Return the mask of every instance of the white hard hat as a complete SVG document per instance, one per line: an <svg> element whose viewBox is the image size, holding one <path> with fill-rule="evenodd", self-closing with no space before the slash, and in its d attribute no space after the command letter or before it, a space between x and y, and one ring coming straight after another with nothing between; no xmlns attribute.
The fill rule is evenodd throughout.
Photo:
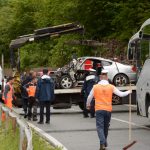
<svg viewBox="0 0 150 150"><path fill-rule="evenodd" d="M110 71L104 69L101 71L101 74L106 74Z"/></svg>

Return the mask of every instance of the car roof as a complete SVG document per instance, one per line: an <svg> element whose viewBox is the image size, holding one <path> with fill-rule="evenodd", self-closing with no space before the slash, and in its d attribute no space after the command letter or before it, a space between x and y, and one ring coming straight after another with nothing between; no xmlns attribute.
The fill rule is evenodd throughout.
<svg viewBox="0 0 150 150"><path fill-rule="evenodd" d="M85 59L91 59L102 60L106 61L113 62L112 60L103 58L101 57L88 56L84 56L86 57L79 57L78 59L84 58Z"/></svg>

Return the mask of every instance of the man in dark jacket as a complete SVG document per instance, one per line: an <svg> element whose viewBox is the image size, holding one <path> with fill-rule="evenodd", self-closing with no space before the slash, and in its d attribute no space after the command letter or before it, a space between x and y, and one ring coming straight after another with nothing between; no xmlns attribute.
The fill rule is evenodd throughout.
<svg viewBox="0 0 150 150"><path fill-rule="evenodd" d="M44 115L43 117L44 113L44 108L46 105L46 123L48 123L49 125L50 121L50 107L51 103L54 99L54 85L53 81L50 76L46 75L48 74L48 70L47 69L43 69L43 76L38 80L36 90L36 98L38 99L40 108L40 119L38 123L41 124L45 123L44 122L44 117L43 119Z"/></svg>
<svg viewBox="0 0 150 150"><path fill-rule="evenodd" d="M99 80L96 74L96 70L92 69L89 69L89 75L85 78L81 92L81 93L84 97L84 107L83 114L84 118L85 118L89 117L88 114L89 109L88 111L86 107L87 98L90 92L93 87L94 84L98 83ZM92 118L96 117L95 116L95 110L94 105L95 107L94 100L91 101L90 113L90 117Z"/></svg>

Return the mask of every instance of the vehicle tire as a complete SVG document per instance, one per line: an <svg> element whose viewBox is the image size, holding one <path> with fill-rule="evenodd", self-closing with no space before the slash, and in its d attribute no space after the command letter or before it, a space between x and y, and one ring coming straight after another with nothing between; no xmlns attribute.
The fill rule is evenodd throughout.
<svg viewBox="0 0 150 150"><path fill-rule="evenodd" d="M73 86L73 82L69 75L65 75L61 77L60 82L60 87L63 89L68 89L72 87Z"/></svg>
<svg viewBox="0 0 150 150"><path fill-rule="evenodd" d="M117 105L122 104L122 99L118 96L114 94L113 95L112 100L112 104Z"/></svg>
<svg viewBox="0 0 150 150"><path fill-rule="evenodd" d="M128 77L124 74L117 74L114 78L113 82L115 86L124 86L128 84L129 82L129 81Z"/></svg>
<svg viewBox="0 0 150 150"><path fill-rule="evenodd" d="M84 102L79 102L79 108L82 110L84 110Z"/></svg>

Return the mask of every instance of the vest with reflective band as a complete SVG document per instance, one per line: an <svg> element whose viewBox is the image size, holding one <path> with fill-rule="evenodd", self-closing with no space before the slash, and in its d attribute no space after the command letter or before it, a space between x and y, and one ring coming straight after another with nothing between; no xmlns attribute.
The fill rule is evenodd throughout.
<svg viewBox="0 0 150 150"><path fill-rule="evenodd" d="M27 87L28 95L30 97L35 97L36 87L35 85L29 85L28 89Z"/></svg>
<svg viewBox="0 0 150 150"><path fill-rule="evenodd" d="M112 98L114 86L110 84L106 85L102 85L99 84L95 85L94 85L93 89L94 93L95 103L95 111L99 110L103 110L110 111L111 113L112 109Z"/></svg>
<svg viewBox="0 0 150 150"><path fill-rule="evenodd" d="M13 96L13 88L11 84L10 85L8 81L7 85L9 85L10 89L7 94L7 100L6 98L7 102L5 105L10 108L12 108L12 104ZM5 100L4 93L3 95L3 100Z"/></svg>

